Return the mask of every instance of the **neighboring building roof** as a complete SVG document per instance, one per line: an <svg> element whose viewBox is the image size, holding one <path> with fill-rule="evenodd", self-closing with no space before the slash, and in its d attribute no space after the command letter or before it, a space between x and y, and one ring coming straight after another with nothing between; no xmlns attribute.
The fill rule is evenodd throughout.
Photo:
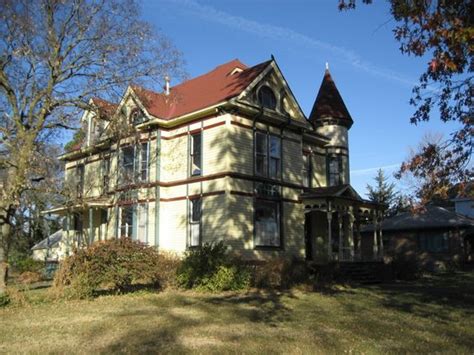
<svg viewBox="0 0 474 355"><path fill-rule="evenodd" d="M336 119L340 120L349 127L353 124L352 118L334 82L328 69L326 69L319 91L312 109L309 119L314 125L326 119Z"/></svg>
<svg viewBox="0 0 474 355"><path fill-rule="evenodd" d="M444 208L436 206L426 206L423 210L416 213L410 211L398 214L395 216L387 219L382 222L382 231L408 230L414 230L438 228L470 227L474 227L474 219L468 218ZM366 231L372 231L374 226L368 225L361 230Z"/></svg>
<svg viewBox="0 0 474 355"><path fill-rule="evenodd" d="M249 68L237 59L221 65L213 70L203 75L189 80L170 88L170 94L159 93L136 86L132 86L132 88L150 114L156 117L167 120L211 106L238 96L268 65L272 60L264 62ZM243 71L233 71L237 68Z"/></svg>
<svg viewBox="0 0 474 355"><path fill-rule="evenodd" d="M35 250L48 249L57 246L60 241L61 241L63 234L62 228L56 232L51 235L38 243L31 248L31 250Z"/></svg>

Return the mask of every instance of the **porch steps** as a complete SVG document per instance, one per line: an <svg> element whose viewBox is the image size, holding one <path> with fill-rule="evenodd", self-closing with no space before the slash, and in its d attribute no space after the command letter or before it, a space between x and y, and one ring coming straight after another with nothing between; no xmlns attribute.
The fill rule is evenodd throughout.
<svg viewBox="0 0 474 355"><path fill-rule="evenodd" d="M378 283L382 282L383 278L383 262L339 262L339 274L342 278L347 280L354 281L365 284Z"/></svg>

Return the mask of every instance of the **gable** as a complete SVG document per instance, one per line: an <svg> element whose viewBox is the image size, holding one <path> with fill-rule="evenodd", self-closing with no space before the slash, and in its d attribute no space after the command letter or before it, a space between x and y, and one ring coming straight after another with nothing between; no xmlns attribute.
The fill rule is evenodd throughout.
<svg viewBox="0 0 474 355"><path fill-rule="evenodd" d="M276 106L275 111L280 114L284 115L288 115L293 119L302 122L307 122L306 118L280 70L274 61L272 61L266 70L265 70L245 89L239 97L238 100L254 106L262 107L259 101L259 92L264 87L268 87L272 90L276 100Z"/></svg>

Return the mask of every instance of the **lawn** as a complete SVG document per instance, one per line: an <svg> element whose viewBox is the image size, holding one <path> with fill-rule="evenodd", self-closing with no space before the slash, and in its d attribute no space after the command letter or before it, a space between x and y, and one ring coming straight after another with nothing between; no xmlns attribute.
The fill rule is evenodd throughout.
<svg viewBox="0 0 474 355"><path fill-rule="evenodd" d="M179 291L169 291L160 293L142 292L118 296L103 296L90 301L56 301L40 302L47 290L29 291L30 305L0 309L0 353L32 352L36 353L53 352L138 352L259 353L341 353L345 352L368 353L433 352L474 353L474 272L423 278L419 281L356 287L340 286L324 293L295 290L286 292L252 291L241 293L208 294Z"/></svg>

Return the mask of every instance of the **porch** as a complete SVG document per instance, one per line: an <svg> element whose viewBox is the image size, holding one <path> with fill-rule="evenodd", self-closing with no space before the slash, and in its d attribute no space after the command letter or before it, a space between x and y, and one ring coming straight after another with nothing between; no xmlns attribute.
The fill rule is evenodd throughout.
<svg viewBox="0 0 474 355"><path fill-rule="evenodd" d="M356 262L383 261L384 250L381 225L382 219L382 206L363 199L357 193L350 185L339 186L306 190L300 197L304 204L305 222L305 233L306 259L317 263L340 262ZM372 236L362 236L361 229L364 224L373 224L375 227Z"/></svg>
<svg viewBox="0 0 474 355"><path fill-rule="evenodd" d="M44 214L55 214L63 217L63 228L68 251L70 251L74 248L89 245L96 241L107 239L108 227L110 220L109 208L111 207L111 201L103 198L86 199L80 203L62 206L41 212Z"/></svg>

